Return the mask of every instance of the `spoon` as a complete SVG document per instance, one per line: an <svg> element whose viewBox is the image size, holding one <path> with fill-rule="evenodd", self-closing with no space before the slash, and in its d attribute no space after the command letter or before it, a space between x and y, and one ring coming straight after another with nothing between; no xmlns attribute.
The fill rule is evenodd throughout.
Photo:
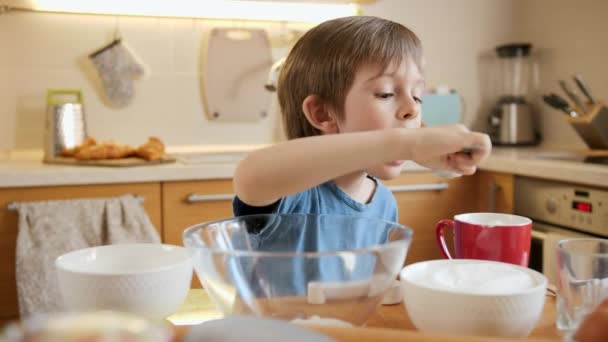
<svg viewBox="0 0 608 342"><path fill-rule="evenodd" d="M484 150L482 147L476 146L468 146L470 147L465 147L460 151L456 153L461 153L466 154L469 156L476 152L480 152Z"/></svg>

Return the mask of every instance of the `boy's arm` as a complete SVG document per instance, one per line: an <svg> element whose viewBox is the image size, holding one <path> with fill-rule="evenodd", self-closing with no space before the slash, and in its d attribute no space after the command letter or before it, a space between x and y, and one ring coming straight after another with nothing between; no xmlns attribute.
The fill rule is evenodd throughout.
<svg viewBox="0 0 608 342"><path fill-rule="evenodd" d="M324 135L291 140L252 152L239 163L233 179L236 194L245 203L255 206L263 206L271 204L285 196L306 190L333 178L358 170L364 169L368 166L392 160L405 159L395 147L398 143L398 133L391 131L373 131L339 134Z"/></svg>
<svg viewBox="0 0 608 342"><path fill-rule="evenodd" d="M397 128L393 129L326 135L296 139L253 152L240 162L235 173L233 182L237 196L244 202L253 206L263 206L271 204L285 196L306 190L333 178L374 165L396 160L413 160L426 166L441 167L465 174L473 174L476 165L489 154L491 146L485 134L469 132L463 125L415 129ZM481 146L482 150L470 156L462 156L455 153L468 146Z"/></svg>

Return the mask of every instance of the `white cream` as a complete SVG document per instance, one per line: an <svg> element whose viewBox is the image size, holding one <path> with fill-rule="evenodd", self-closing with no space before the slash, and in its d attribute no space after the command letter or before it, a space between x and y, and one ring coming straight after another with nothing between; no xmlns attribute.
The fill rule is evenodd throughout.
<svg viewBox="0 0 608 342"><path fill-rule="evenodd" d="M417 271L408 278L413 282L423 286L456 291L466 293L489 294L506 294L518 292L535 287L537 285L532 276L522 270L507 264L493 263L471 263L461 264L456 263L452 264L440 264L433 267L428 267L422 270Z"/></svg>
<svg viewBox="0 0 608 342"><path fill-rule="evenodd" d="M509 224L507 222L499 220L491 220L482 224L488 227L505 226L509 226Z"/></svg>
<svg viewBox="0 0 608 342"><path fill-rule="evenodd" d="M507 214L491 213L469 213L467 214L461 214L455 216L455 220L475 225L479 225L488 227L505 226L522 226L531 223L531 219L521 216Z"/></svg>

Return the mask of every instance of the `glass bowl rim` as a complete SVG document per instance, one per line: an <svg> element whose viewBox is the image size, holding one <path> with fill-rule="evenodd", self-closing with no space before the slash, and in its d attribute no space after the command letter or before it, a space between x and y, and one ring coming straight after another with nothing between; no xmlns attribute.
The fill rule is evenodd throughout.
<svg viewBox="0 0 608 342"><path fill-rule="evenodd" d="M229 250L221 248L211 248L203 246L196 246L195 249L202 249L206 252L213 254L219 254L236 256L265 257L278 257L282 258L289 257L301 257L306 258L330 256L337 256L344 253L352 253L359 254L376 253L395 248L404 244L407 246L411 243L414 234L412 229L399 223L387 220L380 219L362 216L358 216L334 214L326 214L273 213L269 214L254 214L203 222L190 226L183 231L182 235L182 239L186 248L192 248L185 245L185 241L195 234L194 232L204 227L219 223L246 218L257 217L283 216L318 217L340 217L352 219L360 219L381 222L387 225L389 224L405 232L405 238L368 247L349 249L342 249L319 252L283 252L261 251L247 250L243 249Z"/></svg>
<svg viewBox="0 0 608 342"><path fill-rule="evenodd" d="M572 256L581 257L606 258L608 258L608 252L593 252L589 253L580 251L568 250L569 245L576 244L580 242L587 242L592 241L597 242L608 245L608 239L602 238L595 238L586 237L582 238L568 238L559 240L557 244L556 249L560 254L567 254Z"/></svg>

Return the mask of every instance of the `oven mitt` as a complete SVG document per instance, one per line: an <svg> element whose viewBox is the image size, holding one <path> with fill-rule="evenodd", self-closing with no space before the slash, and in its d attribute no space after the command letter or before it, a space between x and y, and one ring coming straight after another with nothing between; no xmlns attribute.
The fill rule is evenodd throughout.
<svg viewBox="0 0 608 342"><path fill-rule="evenodd" d="M91 61L92 61L102 81L105 92L112 105L116 107L123 107L129 104L132 100L135 94L134 79L138 78L144 75L144 68L135 58L125 45L118 39L88 56Z"/></svg>

